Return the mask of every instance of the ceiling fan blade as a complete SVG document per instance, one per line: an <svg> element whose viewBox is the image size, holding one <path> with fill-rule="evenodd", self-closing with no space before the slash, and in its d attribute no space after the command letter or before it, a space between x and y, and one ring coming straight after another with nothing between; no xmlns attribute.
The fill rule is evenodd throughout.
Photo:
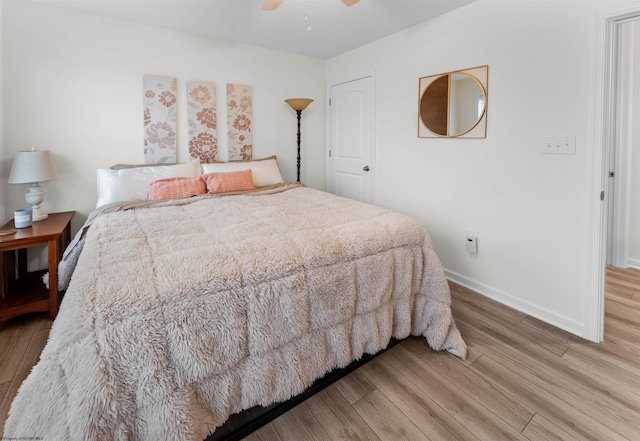
<svg viewBox="0 0 640 441"><path fill-rule="evenodd" d="M359 0L341 0L342 3L347 6L351 6L359 2Z"/></svg>
<svg viewBox="0 0 640 441"><path fill-rule="evenodd" d="M263 4L262 10L268 11L277 9L282 3L285 0L267 0L264 5Z"/></svg>

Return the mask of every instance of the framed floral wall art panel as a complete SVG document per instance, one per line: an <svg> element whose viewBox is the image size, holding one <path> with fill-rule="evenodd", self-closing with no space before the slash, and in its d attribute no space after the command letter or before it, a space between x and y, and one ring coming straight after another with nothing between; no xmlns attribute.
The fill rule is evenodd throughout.
<svg viewBox="0 0 640 441"><path fill-rule="evenodd" d="M227 84L228 127L228 160L248 160L252 159L252 86L239 84Z"/></svg>
<svg viewBox="0 0 640 441"><path fill-rule="evenodd" d="M172 77L153 75L143 75L144 131L144 160L146 164L167 163L176 163L176 123L177 79Z"/></svg>
<svg viewBox="0 0 640 441"><path fill-rule="evenodd" d="M189 151L191 158L200 159L203 163L217 158L218 141L217 136L217 107L216 103L217 97L215 83L200 81L187 81L187 102L189 145Z"/></svg>

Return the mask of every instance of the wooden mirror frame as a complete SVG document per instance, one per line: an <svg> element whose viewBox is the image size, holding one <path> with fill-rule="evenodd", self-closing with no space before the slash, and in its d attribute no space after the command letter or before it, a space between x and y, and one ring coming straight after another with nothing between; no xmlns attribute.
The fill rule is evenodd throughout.
<svg viewBox="0 0 640 441"><path fill-rule="evenodd" d="M463 70L453 71L431 76L421 77L419 81L418 108L418 137L423 138L486 138L487 104L488 106L488 65ZM482 113L471 127L466 128L455 134L448 134L448 107L450 88L450 76L456 74L463 74L475 80L484 96L484 107ZM437 84L441 84L443 89L441 96L444 100L441 105L434 107L433 106L427 107L423 102L423 98L429 86L433 85L437 87ZM434 116L434 114L444 114L441 117L447 126L447 134L440 133L427 127L424 121Z"/></svg>

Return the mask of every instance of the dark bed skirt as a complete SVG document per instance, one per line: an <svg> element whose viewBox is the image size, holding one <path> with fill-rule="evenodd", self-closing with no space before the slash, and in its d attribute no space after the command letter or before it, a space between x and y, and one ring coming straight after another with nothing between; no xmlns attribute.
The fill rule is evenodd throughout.
<svg viewBox="0 0 640 441"><path fill-rule="evenodd" d="M233 415L229 418L225 424L220 427L212 434L207 437L204 441L235 441L240 440L257 430L312 396L384 352L399 342L399 340L392 339L386 348L375 354L366 354L361 358L353 362L344 368L332 370L324 376L317 380L301 394L291 398L289 400L266 407L258 406Z"/></svg>

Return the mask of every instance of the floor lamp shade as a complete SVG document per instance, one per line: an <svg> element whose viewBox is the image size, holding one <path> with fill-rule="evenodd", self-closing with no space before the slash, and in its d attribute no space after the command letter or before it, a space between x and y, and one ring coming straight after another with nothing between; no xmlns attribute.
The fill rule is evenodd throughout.
<svg viewBox="0 0 640 441"><path fill-rule="evenodd" d="M300 182L300 176L301 158L300 154L301 136L300 126L301 114L304 109L313 101L313 99L303 98L292 98L284 100L292 109L296 111L297 115L297 182Z"/></svg>
<svg viewBox="0 0 640 441"><path fill-rule="evenodd" d="M44 193L38 182L42 182L56 179L58 175L57 169L53 157L49 151L37 151L33 147L31 151L26 151L18 152L14 158L9 176L8 183L13 184L32 183L24 199L32 206L32 219L35 221L46 219L48 215L40 210L39 205L44 201Z"/></svg>
<svg viewBox="0 0 640 441"><path fill-rule="evenodd" d="M300 111L304 110L310 103L314 101L313 99L303 98L289 98L291 99L286 99L285 102L290 105L290 106L293 110Z"/></svg>

